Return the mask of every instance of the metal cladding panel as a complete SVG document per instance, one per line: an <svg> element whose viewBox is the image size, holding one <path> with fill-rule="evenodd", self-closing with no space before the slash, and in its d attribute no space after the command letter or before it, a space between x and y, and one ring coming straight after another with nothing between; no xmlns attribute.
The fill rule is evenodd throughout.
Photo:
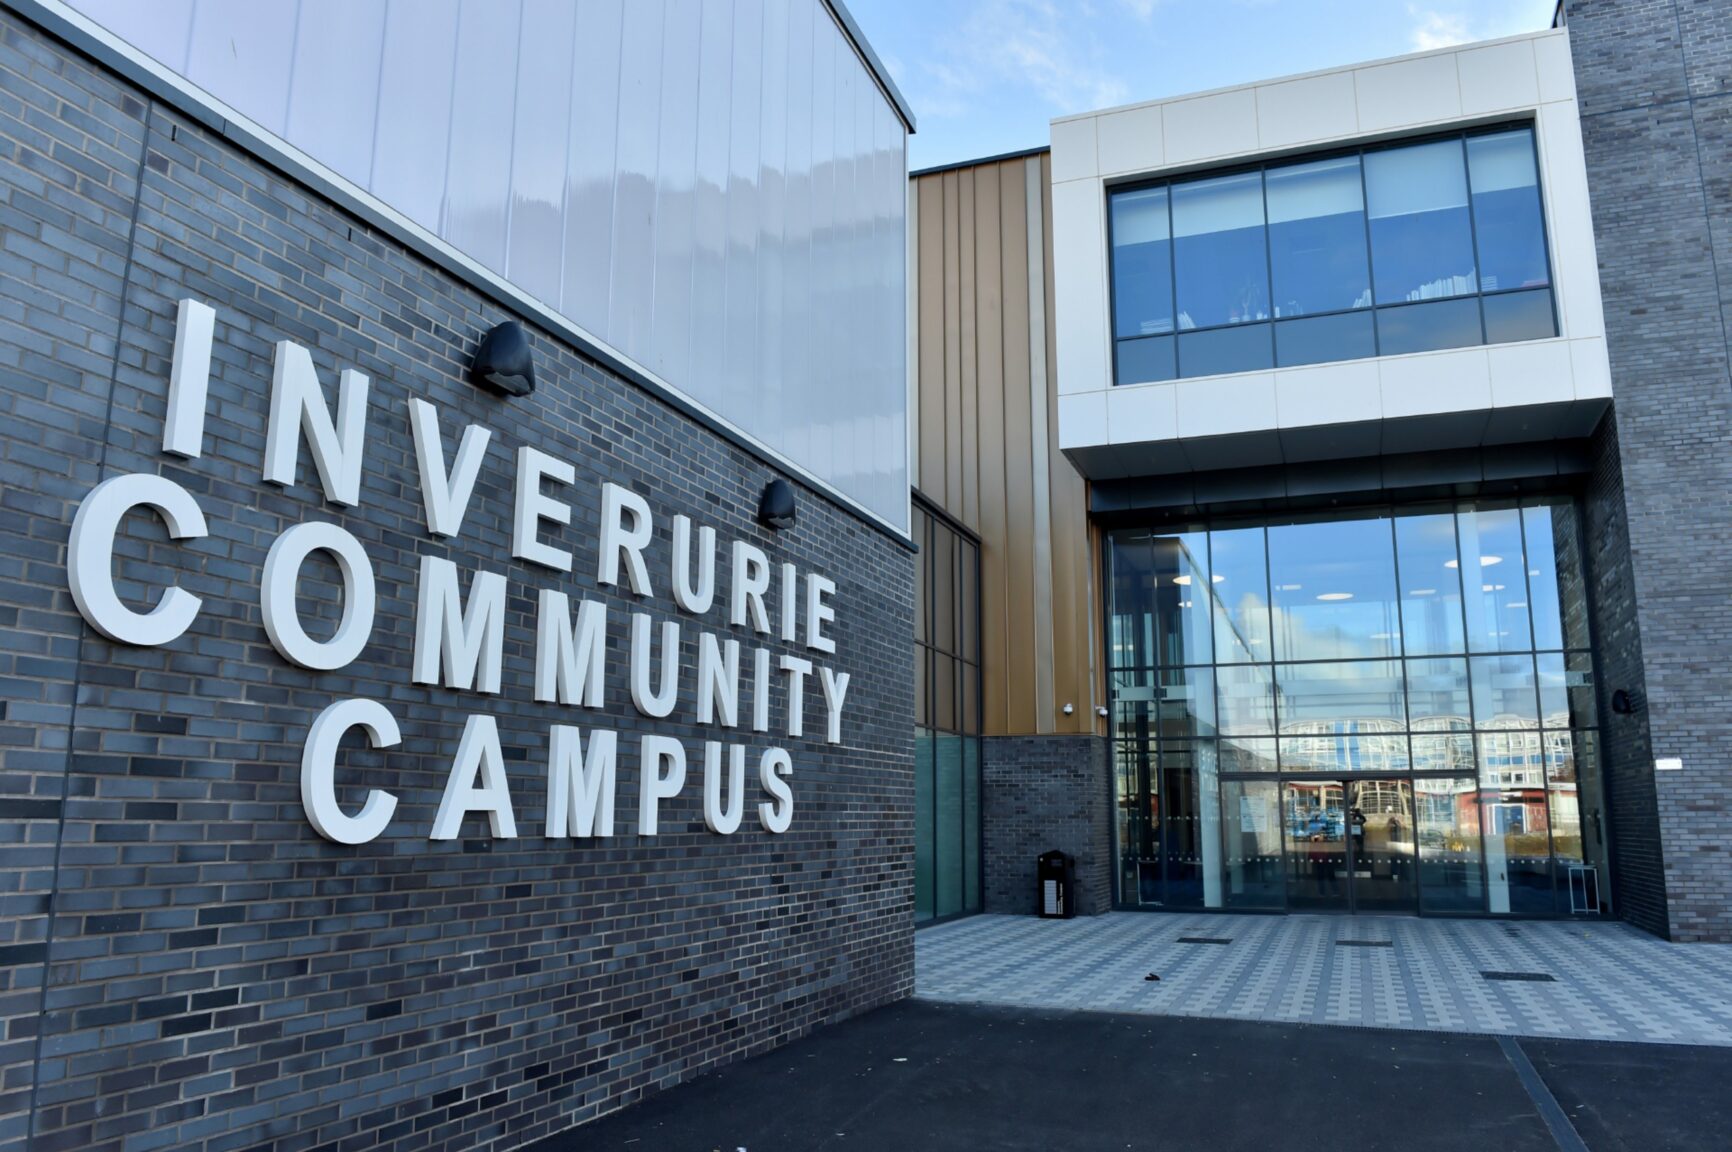
<svg viewBox="0 0 1732 1152"><path fill-rule="evenodd" d="M728 0L602 0L573 7L547 0L254 0L246 5L66 0L80 12L570 319L605 344L899 528L907 527L904 125L822 0L765 7Z"/></svg>

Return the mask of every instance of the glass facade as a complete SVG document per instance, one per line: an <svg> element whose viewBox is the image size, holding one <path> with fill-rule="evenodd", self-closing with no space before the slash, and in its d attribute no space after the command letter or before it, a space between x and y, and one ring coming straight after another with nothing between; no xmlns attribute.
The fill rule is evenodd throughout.
<svg viewBox="0 0 1732 1152"><path fill-rule="evenodd" d="M1556 328L1532 127L1522 126L1483 130L1115 191L1110 194L1115 383L1126 384L1556 336Z"/></svg>
<svg viewBox="0 0 1732 1152"><path fill-rule="evenodd" d="M1594 683L1576 508L1568 497L1365 510L1322 517L1112 531L1107 544L1108 649L1114 755L1118 903L1131 906L1537 915L1599 914L1607 885Z"/></svg>
<svg viewBox="0 0 1732 1152"><path fill-rule="evenodd" d="M915 680L916 733L915 876L917 924L981 911L981 799L979 549L977 541L916 498L913 508L914 539L921 549L915 563Z"/></svg>

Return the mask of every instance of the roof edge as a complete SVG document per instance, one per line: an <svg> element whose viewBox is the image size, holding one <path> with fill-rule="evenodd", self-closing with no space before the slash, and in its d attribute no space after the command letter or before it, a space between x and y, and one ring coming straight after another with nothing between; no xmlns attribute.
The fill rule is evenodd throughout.
<svg viewBox="0 0 1732 1152"><path fill-rule="evenodd" d="M901 118L909 134L916 134L916 120L912 109L842 0L822 0L842 29L857 53Z"/></svg>

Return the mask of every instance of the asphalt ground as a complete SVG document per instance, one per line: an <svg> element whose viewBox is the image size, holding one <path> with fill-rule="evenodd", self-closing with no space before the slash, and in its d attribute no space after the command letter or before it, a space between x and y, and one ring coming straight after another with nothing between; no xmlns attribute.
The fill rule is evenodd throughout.
<svg viewBox="0 0 1732 1152"><path fill-rule="evenodd" d="M1126 1149L1291 1152L1472 1150L1476 1152L1658 1152L1732 1149L1732 1049L1569 1041L1186 1018L1040 1011L905 1001L833 1026L772 1053L713 1072L534 1146L535 1152L798 1152L966 1150L970 1152L1115 1152Z"/></svg>

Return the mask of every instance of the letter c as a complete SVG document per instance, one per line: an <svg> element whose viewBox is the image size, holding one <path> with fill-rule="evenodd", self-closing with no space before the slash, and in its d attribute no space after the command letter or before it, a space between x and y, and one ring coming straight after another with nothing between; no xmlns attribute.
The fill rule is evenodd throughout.
<svg viewBox="0 0 1732 1152"><path fill-rule="evenodd" d="M154 647L172 642L188 629L200 610L202 600L178 587L169 587L149 613L137 613L123 603L114 589L112 565L115 536L122 520L133 507L151 507L160 514L174 540L207 536L206 522L194 498L183 487L157 474L133 474L114 477L97 485L81 503L72 523L68 554L68 583L75 603L85 620L103 636L121 643Z"/></svg>
<svg viewBox="0 0 1732 1152"><path fill-rule="evenodd" d="M353 697L329 705L313 722L304 747L300 784L303 806L310 823L324 838L340 843L353 845L371 842L384 831L396 809L397 797L381 790L370 791L358 816L350 817L342 811L336 799L334 775L336 757L342 738L351 727L363 727L373 748L392 747L401 741L400 729L390 712L377 701Z"/></svg>

